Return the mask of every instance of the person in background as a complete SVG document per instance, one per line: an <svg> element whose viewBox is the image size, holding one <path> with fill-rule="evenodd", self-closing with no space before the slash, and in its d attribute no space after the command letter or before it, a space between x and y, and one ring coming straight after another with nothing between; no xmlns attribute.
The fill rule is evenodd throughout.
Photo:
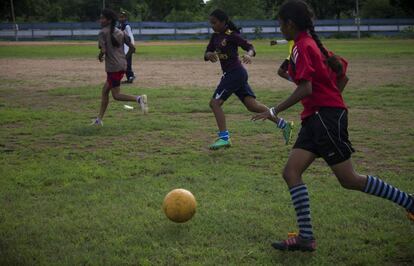
<svg viewBox="0 0 414 266"><path fill-rule="evenodd" d="M124 32L130 39L132 44L135 45L134 37L133 34L132 29L129 23L128 22L128 17L127 12L123 11L120 13L119 20L119 26L118 28ZM133 83L134 79L136 78L134 73L132 69L132 53L131 55L127 57L127 67L126 76L127 80L126 83ZM126 45L124 45L124 51L125 55L128 55L129 47Z"/></svg>

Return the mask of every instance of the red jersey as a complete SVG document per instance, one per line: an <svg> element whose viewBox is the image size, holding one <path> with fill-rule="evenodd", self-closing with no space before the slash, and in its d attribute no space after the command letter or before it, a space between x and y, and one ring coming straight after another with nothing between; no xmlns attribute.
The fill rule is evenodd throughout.
<svg viewBox="0 0 414 266"><path fill-rule="evenodd" d="M289 74L297 85L302 80L310 81L312 85L312 94L306 97L301 100L304 109L300 116L302 120L312 115L322 107L346 108L342 95L337 86L337 80L336 75L330 67L326 64L326 59L311 36L306 32L301 32L295 40L295 42L290 59L289 70Z"/></svg>

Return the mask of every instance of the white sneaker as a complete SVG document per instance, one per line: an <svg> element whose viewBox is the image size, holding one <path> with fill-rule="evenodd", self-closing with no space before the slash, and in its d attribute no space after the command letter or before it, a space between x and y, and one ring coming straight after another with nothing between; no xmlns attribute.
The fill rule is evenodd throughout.
<svg viewBox="0 0 414 266"><path fill-rule="evenodd" d="M138 103L141 108L142 113L144 114L148 114L149 110L148 108L148 104L147 95L144 94L140 96L139 101L137 100Z"/></svg>
<svg viewBox="0 0 414 266"><path fill-rule="evenodd" d="M94 119L93 118L91 125L92 126L103 126L103 121L98 118Z"/></svg>

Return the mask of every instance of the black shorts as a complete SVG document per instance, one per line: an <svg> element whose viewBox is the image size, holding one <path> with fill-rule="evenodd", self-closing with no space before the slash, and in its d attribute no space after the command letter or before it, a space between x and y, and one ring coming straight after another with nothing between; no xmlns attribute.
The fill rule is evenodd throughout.
<svg viewBox="0 0 414 266"><path fill-rule="evenodd" d="M214 99L220 99L226 101L233 93L237 95L239 99L243 102L246 96L250 96L256 99L256 97L249 84L248 83L248 76L247 72L244 67L239 67L223 74L223 76L213 96Z"/></svg>
<svg viewBox="0 0 414 266"><path fill-rule="evenodd" d="M350 141L349 142L348 129L347 131L348 124L347 109L324 107L313 115L304 120L296 141L293 148L303 149L313 153L319 157L322 157L327 163L330 166L343 162L349 159L354 150Z"/></svg>

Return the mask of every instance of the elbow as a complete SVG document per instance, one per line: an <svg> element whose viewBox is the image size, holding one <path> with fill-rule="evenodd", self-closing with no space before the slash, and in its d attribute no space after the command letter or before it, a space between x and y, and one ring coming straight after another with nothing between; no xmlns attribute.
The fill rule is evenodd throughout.
<svg viewBox="0 0 414 266"><path fill-rule="evenodd" d="M306 88L305 91L305 97L310 96L312 93L312 86L310 86Z"/></svg>
<svg viewBox="0 0 414 266"><path fill-rule="evenodd" d="M279 68L277 72L279 76L283 78L284 76L285 71L281 68Z"/></svg>
<svg viewBox="0 0 414 266"><path fill-rule="evenodd" d="M302 92L303 90L303 97L306 97L311 95L313 90L312 91L312 87L311 82L306 82L304 85Z"/></svg>

